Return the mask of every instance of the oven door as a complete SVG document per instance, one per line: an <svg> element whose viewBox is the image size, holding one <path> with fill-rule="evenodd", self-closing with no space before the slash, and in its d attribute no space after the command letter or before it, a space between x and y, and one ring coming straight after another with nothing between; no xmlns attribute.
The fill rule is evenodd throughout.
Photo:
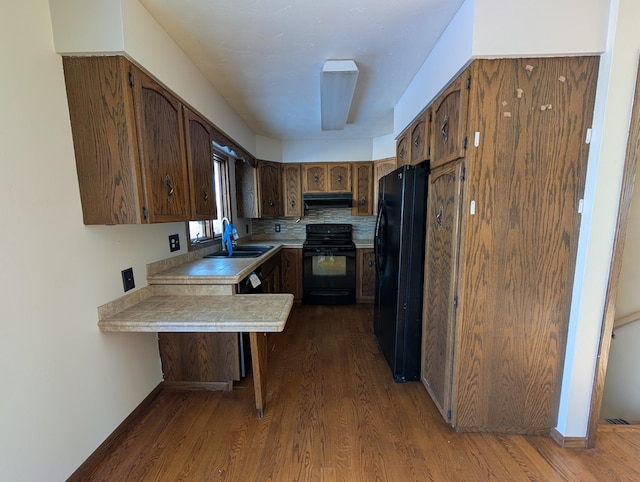
<svg viewBox="0 0 640 482"><path fill-rule="evenodd" d="M346 304L355 303L356 265L356 251L352 248L318 247L316 248L303 248L303 299L304 303L321 304Z"/></svg>

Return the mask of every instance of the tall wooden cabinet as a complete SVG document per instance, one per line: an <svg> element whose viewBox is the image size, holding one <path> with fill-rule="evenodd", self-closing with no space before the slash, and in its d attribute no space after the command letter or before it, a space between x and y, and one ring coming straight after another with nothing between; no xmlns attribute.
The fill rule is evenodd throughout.
<svg viewBox="0 0 640 482"><path fill-rule="evenodd" d="M598 65L598 57L477 60L433 102L431 172L428 196L422 380L442 414L459 431L543 434L556 426L580 221L578 206L583 193L587 159L587 132L592 120Z"/></svg>

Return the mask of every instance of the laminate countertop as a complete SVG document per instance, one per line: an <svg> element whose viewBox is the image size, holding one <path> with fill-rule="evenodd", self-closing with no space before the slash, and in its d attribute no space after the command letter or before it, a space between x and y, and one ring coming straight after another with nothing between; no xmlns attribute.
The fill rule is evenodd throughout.
<svg viewBox="0 0 640 482"><path fill-rule="evenodd" d="M255 270L285 248L302 248L304 240L297 239L289 240L260 240L243 243L248 245L257 244L274 246L274 248L259 257L253 258L204 258L206 251L200 253L197 251L151 264L147 266L147 280L149 284L231 285L235 285L251 274ZM373 248L373 240L364 239L355 239L356 248Z"/></svg>

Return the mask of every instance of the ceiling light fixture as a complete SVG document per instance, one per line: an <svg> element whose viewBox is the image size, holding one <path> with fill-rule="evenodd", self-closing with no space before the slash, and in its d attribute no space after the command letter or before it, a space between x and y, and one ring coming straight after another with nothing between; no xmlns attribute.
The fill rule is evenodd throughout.
<svg viewBox="0 0 640 482"><path fill-rule="evenodd" d="M323 131L332 130L343 130L346 124L355 89L358 73L358 69L354 60L327 60L323 66L321 80L321 123Z"/></svg>

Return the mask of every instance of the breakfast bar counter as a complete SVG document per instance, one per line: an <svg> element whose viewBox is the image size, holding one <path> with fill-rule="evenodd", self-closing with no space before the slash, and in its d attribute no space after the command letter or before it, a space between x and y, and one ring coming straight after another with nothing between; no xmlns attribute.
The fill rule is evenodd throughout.
<svg viewBox="0 0 640 482"><path fill-rule="evenodd" d="M184 290L174 294L164 287L148 286L138 291L98 308L99 322L99 329L104 332L249 332L250 339L256 406L258 417L262 417L266 396L267 332L282 332L293 304L293 294L210 295L204 290Z"/></svg>

